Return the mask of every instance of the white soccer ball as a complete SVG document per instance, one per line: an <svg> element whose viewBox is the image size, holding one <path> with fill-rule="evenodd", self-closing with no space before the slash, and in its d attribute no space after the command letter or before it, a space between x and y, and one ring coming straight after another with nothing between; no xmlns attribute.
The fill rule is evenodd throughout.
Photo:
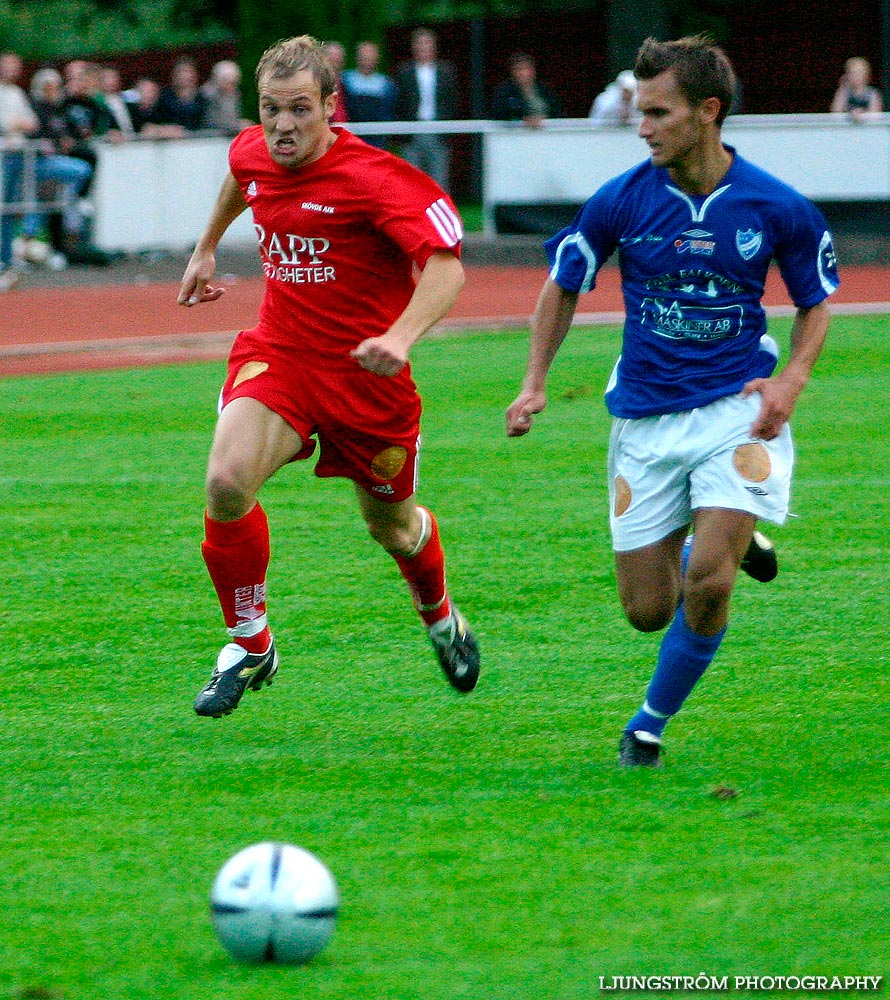
<svg viewBox="0 0 890 1000"><path fill-rule="evenodd" d="M338 891L333 878L326 866L310 852L291 844L262 842L243 849L226 862L217 875L211 893L211 912L214 929L222 945L236 961L251 963L268 962L295 965L305 964L325 948L334 932L339 901Z"/></svg>

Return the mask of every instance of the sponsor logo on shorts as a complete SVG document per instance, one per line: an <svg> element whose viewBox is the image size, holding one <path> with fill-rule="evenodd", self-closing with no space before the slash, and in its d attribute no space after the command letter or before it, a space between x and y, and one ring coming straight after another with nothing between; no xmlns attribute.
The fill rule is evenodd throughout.
<svg viewBox="0 0 890 1000"><path fill-rule="evenodd" d="M764 497L769 495L768 491L756 486L744 486L746 490L754 495Z"/></svg>
<svg viewBox="0 0 890 1000"><path fill-rule="evenodd" d="M388 484L384 484L380 485L374 485L370 488L373 492L385 495L393 495L395 492L394 488Z"/></svg>
<svg viewBox="0 0 890 1000"><path fill-rule="evenodd" d="M378 453L371 462L371 471L375 478L382 480L390 480L396 477L403 469L407 458L407 450L401 446L391 446Z"/></svg>
<svg viewBox="0 0 890 1000"><path fill-rule="evenodd" d="M758 442L738 446L733 453L732 462L734 469L742 478L754 483L761 483L768 479L772 467L769 453L764 445Z"/></svg>
<svg viewBox="0 0 890 1000"><path fill-rule="evenodd" d="M627 510L631 504L633 499L633 494L629 483L623 476L617 475L614 480L614 517L621 517Z"/></svg>
<svg viewBox="0 0 890 1000"><path fill-rule="evenodd" d="M233 382L233 389L241 384L262 374L269 369L269 365L267 362L257 361L249 361L241 366Z"/></svg>

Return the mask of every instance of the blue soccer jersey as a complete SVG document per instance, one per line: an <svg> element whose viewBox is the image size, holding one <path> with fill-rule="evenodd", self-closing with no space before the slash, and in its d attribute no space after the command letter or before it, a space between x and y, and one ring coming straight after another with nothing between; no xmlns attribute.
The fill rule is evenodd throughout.
<svg viewBox="0 0 890 1000"><path fill-rule="evenodd" d="M693 409L737 392L752 378L770 376L777 362L777 346L766 333L766 317L761 302L770 261L776 260L793 302L800 308L814 307L836 289L839 282L831 237L824 218L812 203L785 184L734 153L732 164L715 191L703 198L677 189L666 169L645 162L605 184L585 205L572 224L544 244L552 266L551 278L566 291L580 293L593 289L599 267L618 250L626 315L621 353L606 391L607 409L616 417L635 418Z"/></svg>

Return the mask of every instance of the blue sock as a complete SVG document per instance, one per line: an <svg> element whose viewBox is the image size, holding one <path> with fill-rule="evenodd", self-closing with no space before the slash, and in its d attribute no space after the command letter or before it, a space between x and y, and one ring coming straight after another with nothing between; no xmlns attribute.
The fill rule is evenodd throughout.
<svg viewBox="0 0 890 1000"><path fill-rule="evenodd" d="M647 691L646 702L625 727L628 731L642 730L657 737L661 736L669 718L678 712L715 656L725 634L726 627L714 636L702 636L689 630L681 604L662 641L656 668Z"/></svg>

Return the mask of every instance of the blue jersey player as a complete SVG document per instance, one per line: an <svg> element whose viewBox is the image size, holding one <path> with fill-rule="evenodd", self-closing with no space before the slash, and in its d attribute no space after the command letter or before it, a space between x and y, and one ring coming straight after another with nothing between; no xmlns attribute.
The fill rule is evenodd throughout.
<svg viewBox="0 0 890 1000"><path fill-rule="evenodd" d="M630 624L646 633L667 627L645 700L622 733L618 762L631 766L657 766L665 723L677 713L716 654L726 631L731 593L740 566L762 581L775 576L775 554L769 541L754 528L758 518L781 525L787 515L793 458L789 419L822 348L830 319L825 299L838 287L835 256L825 220L810 202L724 145L720 131L734 92L734 73L724 53L700 36L668 42L647 39L637 56L639 134L649 145L650 159L601 187L570 225L545 244L552 266L534 313L528 364L522 390L507 412L507 435L523 436L546 404L545 378L571 323L579 294L593 289L599 267L616 252L621 272L626 316L621 354L606 388L606 404L613 417L608 464L611 526L619 595ZM778 348L767 332L761 300L770 261L776 261L796 308L787 363L777 371Z"/></svg>

